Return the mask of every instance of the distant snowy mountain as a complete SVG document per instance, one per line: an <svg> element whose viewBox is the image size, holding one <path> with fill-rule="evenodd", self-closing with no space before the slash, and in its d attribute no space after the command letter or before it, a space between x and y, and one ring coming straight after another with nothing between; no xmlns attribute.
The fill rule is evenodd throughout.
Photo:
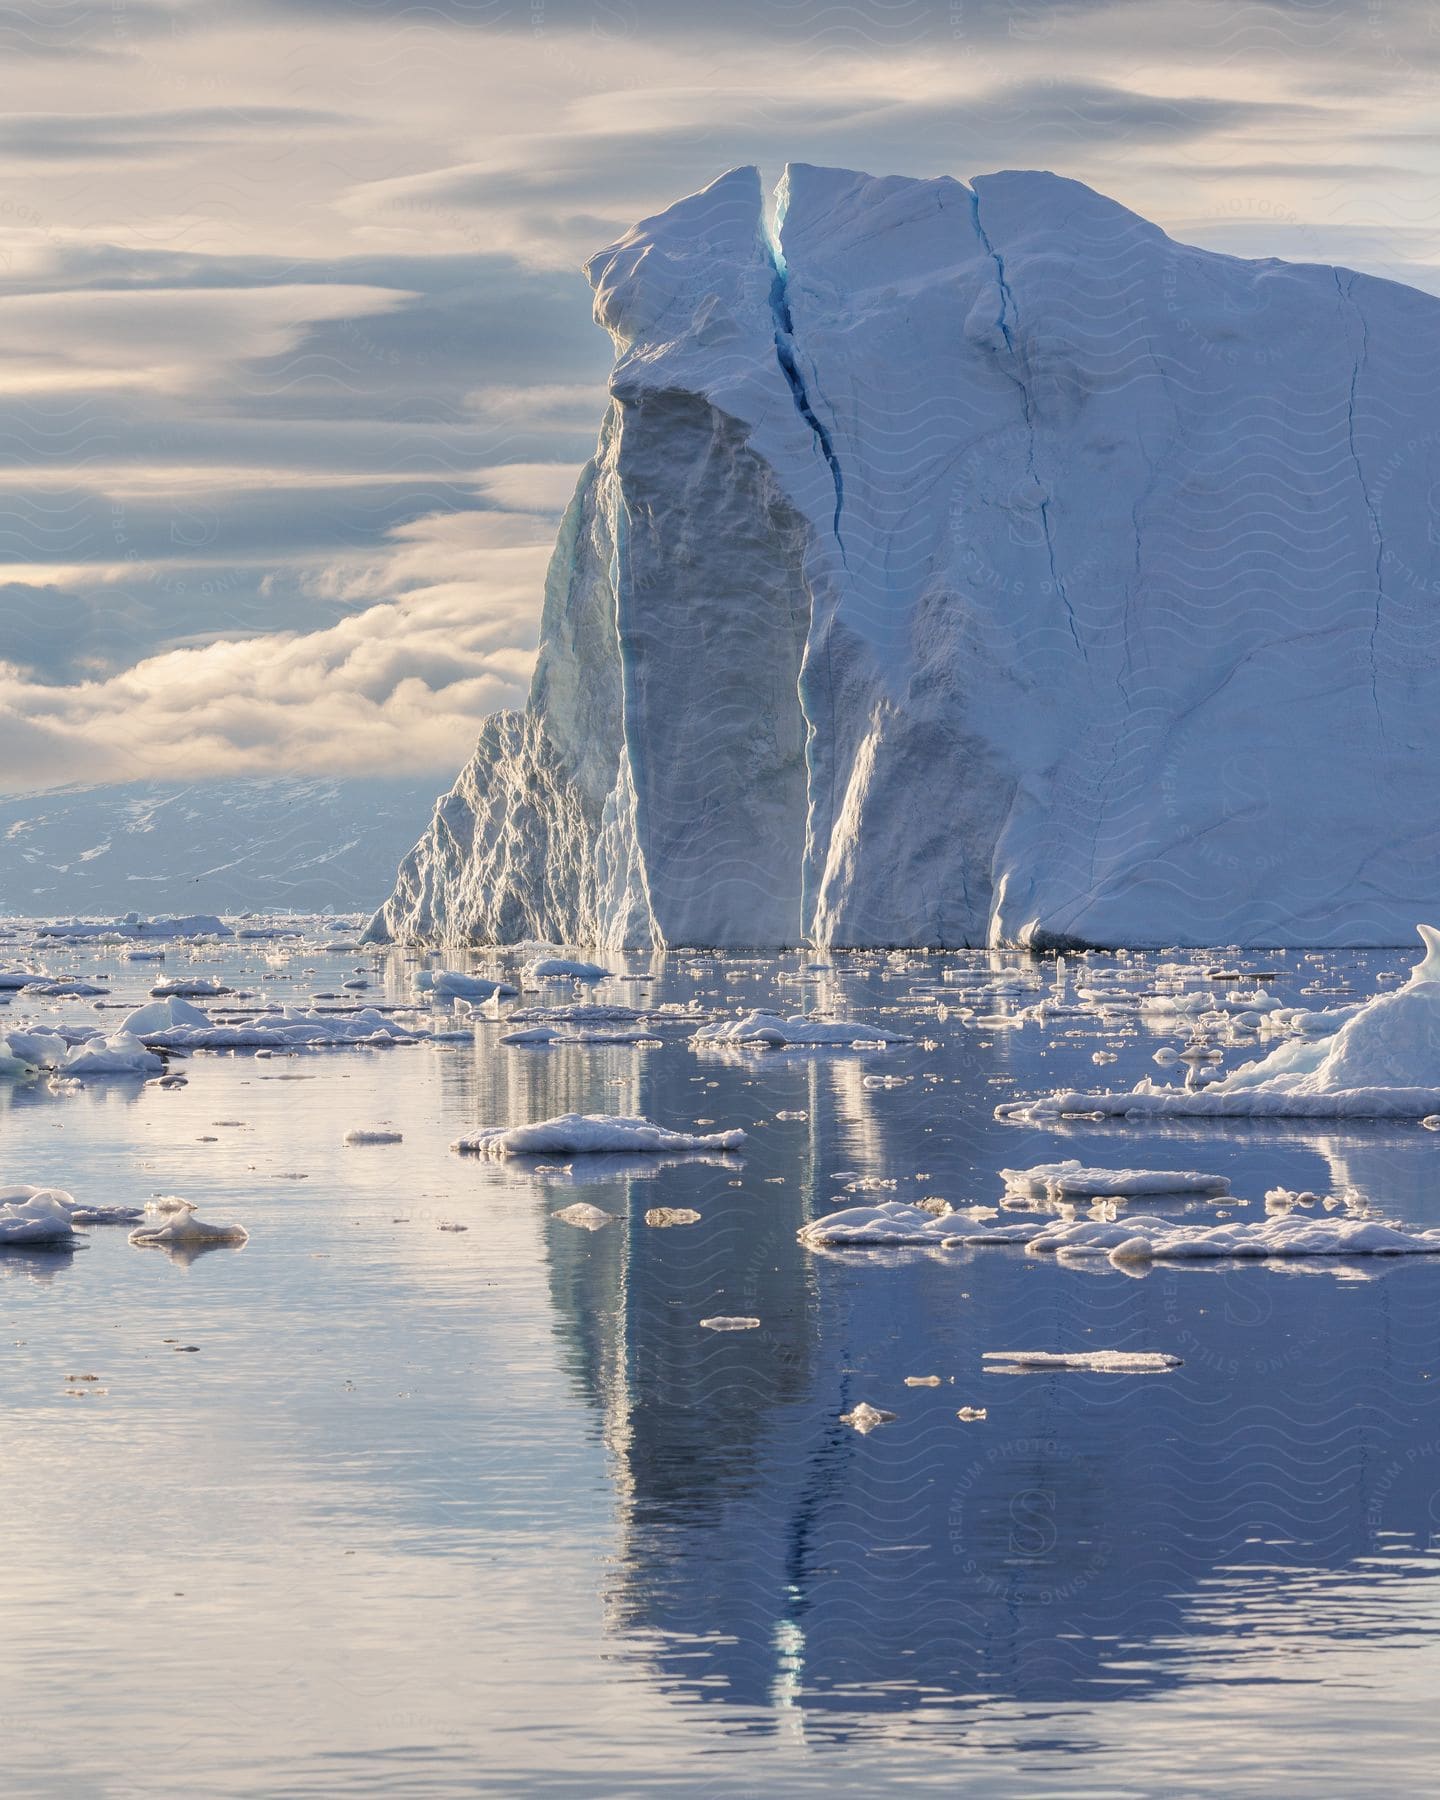
<svg viewBox="0 0 1440 1800"><path fill-rule="evenodd" d="M162 911L362 910L374 905L389 884L395 864L414 841L417 821L434 800L434 779L276 779L188 784L146 783L103 788L69 789L0 800L0 912L57 916Z"/></svg>
<svg viewBox="0 0 1440 1800"><path fill-rule="evenodd" d="M637 227L589 264L597 315L617 347L608 415L562 527L548 578L539 659L526 713L495 715L372 927L377 937L653 945L1352 944L1403 942L1439 906L1440 656L1440 299L1342 269L1239 259L1187 247L1088 187L1043 172L915 181L798 165L786 171L773 240L757 171L741 168Z"/></svg>

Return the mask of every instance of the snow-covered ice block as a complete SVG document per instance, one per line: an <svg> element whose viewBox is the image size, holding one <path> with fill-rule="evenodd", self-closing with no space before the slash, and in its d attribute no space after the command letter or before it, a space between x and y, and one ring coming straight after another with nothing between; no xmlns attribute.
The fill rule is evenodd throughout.
<svg viewBox="0 0 1440 1800"><path fill-rule="evenodd" d="M1224 1195L1229 1193L1228 1178L1196 1171L1089 1168L1073 1159L1024 1169L1001 1169L998 1175L1009 1193L1049 1200L1098 1196L1131 1197L1142 1195Z"/></svg>
<svg viewBox="0 0 1440 1800"><path fill-rule="evenodd" d="M577 980L596 981L609 976L613 972L597 963L560 957L541 957L525 965L523 969L524 978L528 981L565 978Z"/></svg>
<svg viewBox="0 0 1440 1800"><path fill-rule="evenodd" d="M458 1000L486 1001L499 997L511 997L518 993L516 986L498 976L479 975L453 970L423 970L416 974L414 985L419 992L432 994L435 999L442 1002Z"/></svg>
<svg viewBox="0 0 1440 1800"><path fill-rule="evenodd" d="M858 1044L889 1044L909 1041L905 1035L865 1022L851 1020L818 1021L799 1016L783 1019L775 1015L754 1011L735 1019L719 1020L701 1027L693 1036L691 1042L699 1047L710 1046L774 1048L787 1047L849 1048Z"/></svg>
<svg viewBox="0 0 1440 1800"><path fill-rule="evenodd" d="M1181 1366L1183 1359L1167 1353L1111 1350L1091 1350L1074 1352L1014 1351L994 1351L981 1353L986 1373L1016 1373L1064 1370L1086 1372L1128 1374L1160 1373Z"/></svg>
<svg viewBox="0 0 1440 1800"><path fill-rule="evenodd" d="M129 1242L136 1246L170 1248L182 1250L224 1245L240 1246L248 1241L248 1232L239 1224L215 1224L198 1219L195 1204L176 1196L163 1196L147 1204L145 1212L154 1222L142 1225L130 1234Z"/></svg>
<svg viewBox="0 0 1440 1800"><path fill-rule="evenodd" d="M671 1130L642 1117L598 1114L584 1115L571 1113L523 1126L492 1128L456 1141L451 1148L462 1153L494 1156L716 1150L737 1150L746 1138L743 1129L698 1133Z"/></svg>
<svg viewBox="0 0 1440 1800"><path fill-rule="evenodd" d="M152 1051L139 1039L121 1030L109 1036L97 1035L73 1047L66 1056L62 1071L67 1076L81 1078L100 1076L149 1076L163 1073L166 1065L162 1057Z"/></svg>
<svg viewBox="0 0 1440 1800"><path fill-rule="evenodd" d="M403 1133L394 1130L378 1129L352 1128L344 1134L343 1144L348 1147L375 1146L396 1144L403 1141Z"/></svg>
<svg viewBox="0 0 1440 1800"><path fill-rule="evenodd" d="M557 1025L533 1025L503 1034L498 1040L499 1044L512 1046L610 1045L614 1046L655 1044L657 1040L643 1029L619 1024L612 1026L579 1026L568 1028Z"/></svg>
<svg viewBox="0 0 1440 1800"><path fill-rule="evenodd" d="M67 1246L77 1241L74 1225L75 1203L70 1195L60 1190L27 1187L0 1190L0 1247L34 1245Z"/></svg>
<svg viewBox="0 0 1440 1800"><path fill-rule="evenodd" d="M1386 1256L1440 1254L1440 1228L1414 1230L1373 1220L1342 1216L1313 1217L1291 1213L1254 1222L1229 1220L1208 1225L1193 1225L1153 1216L1138 1216L1109 1221L1091 1219L997 1226L973 1233L952 1231L946 1235L951 1242L964 1245L1021 1244L1034 1253L1107 1256L1116 1263L1243 1258Z"/></svg>

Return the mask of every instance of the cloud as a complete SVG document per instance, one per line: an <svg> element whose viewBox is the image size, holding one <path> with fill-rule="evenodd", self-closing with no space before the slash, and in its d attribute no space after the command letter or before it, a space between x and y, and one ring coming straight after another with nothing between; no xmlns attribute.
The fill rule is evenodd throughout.
<svg viewBox="0 0 1440 1800"><path fill-rule="evenodd" d="M310 107L232 105L159 111L78 115L71 113L16 113L0 116L0 164L59 161L71 163L164 158L190 153L200 146L233 145L259 137L273 145L274 136L358 128L363 122L353 116Z"/></svg>
<svg viewBox="0 0 1440 1800"><path fill-rule="evenodd" d="M336 587L359 596L368 586L416 584L398 600L371 605L320 631L286 632L171 650L103 679L61 684L30 679L14 667L0 669L0 747L18 747L7 782L10 791L34 791L66 782L266 774L302 769L337 774L445 773L462 762L486 713L523 702L533 661L534 628L548 542L496 544L486 515L442 515L398 530L392 555L371 566L333 571Z"/></svg>

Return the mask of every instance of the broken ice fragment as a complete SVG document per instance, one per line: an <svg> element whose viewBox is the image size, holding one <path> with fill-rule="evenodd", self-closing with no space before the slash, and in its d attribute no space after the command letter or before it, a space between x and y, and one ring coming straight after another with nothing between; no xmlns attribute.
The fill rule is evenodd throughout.
<svg viewBox="0 0 1440 1800"><path fill-rule="evenodd" d="M578 1202L552 1213L552 1217L565 1223L591 1231L596 1231L613 1222L616 1216L589 1203Z"/></svg>
<svg viewBox="0 0 1440 1800"><path fill-rule="evenodd" d="M718 1315L699 1320L700 1328L717 1331L735 1331L755 1329L759 1327L761 1322L758 1317Z"/></svg>
<svg viewBox="0 0 1440 1800"><path fill-rule="evenodd" d="M840 1415L840 1422L848 1424L861 1435L865 1435L885 1423L894 1420L897 1415L892 1412L872 1407L867 1403L862 1402L848 1413Z"/></svg>
<svg viewBox="0 0 1440 1800"><path fill-rule="evenodd" d="M988 1373L1017 1373L1054 1370L1111 1373L1159 1373L1181 1366L1182 1358L1159 1352L1128 1352L1115 1350L1071 1352L1024 1351L1020 1352L995 1351L981 1353Z"/></svg>
<svg viewBox="0 0 1440 1800"><path fill-rule="evenodd" d="M701 1217L700 1212L687 1208L658 1207L648 1210L644 1215L644 1221L646 1225L659 1228L692 1224L700 1221Z"/></svg>

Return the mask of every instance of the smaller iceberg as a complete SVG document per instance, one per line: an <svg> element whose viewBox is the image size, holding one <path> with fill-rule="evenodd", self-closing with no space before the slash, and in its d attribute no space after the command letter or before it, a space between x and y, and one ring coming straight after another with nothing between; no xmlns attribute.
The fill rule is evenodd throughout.
<svg viewBox="0 0 1440 1800"><path fill-rule="evenodd" d="M524 1126L491 1128L455 1142L451 1148L459 1153L503 1157L515 1155L570 1155L586 1153L653 1152L738 1149L747 1135L739 1129L707 1133L690 1133L671 1130L642 1117L611 1115L583 1115L570 1113Z"/></svg>
<svg viewBox="0 0 1440 1800"><path fill-rule="evenodd" d="M42 1246L74 1248L82 1241L74 1230L76 1205L71 1195L61 1190L21 1186L0 1190L0 1248L16 1246Z"/></svg>
<svg viewBox="0 0 1440 1800"><path fill-rule="evenodd" d="M130 1234L129 1241L132 1245L173 1249L184 1251L225 1245L240 1246L248 1242L248 1231L238 1224L216 1224L198 1219L195 1204L177 1196L161 1196L146 1204L145 1211L155 1222L142 1225Z"/></svg>
<svg viewBox="0 0 1440 1800"><path fill-rule="evenodd" d="M534 981L552 979L567 979L589 981L598 981L611 975L612 971L597 963L560 957L546 957L537 959L524 966L523 975L526 981Z"/></svg>
<svg viewBox="0 0 1440 1800"><path fill-rule="evenodd" d="M867 1023L849 1020L817 1021L800 1016L783 1019L775 1015L753 1011L737 1019L716 1021L699 1029L690 1040L696 1047L794 1048L798 1047L849 1048L910 1041L904 1035Z"/></svg>
<svg viewBox="0 0 1440 1800"><path fill-rule="evenodd" d="M1075 1159L1021 1169L1000 1169L999 1174L1007 1193L1053 1202L1076 1199L1174 1195L1223 1196L1230 1192L1227 1178L1197 1171L1161 1171L1126 1169L1088 1168Z"/></svg>

